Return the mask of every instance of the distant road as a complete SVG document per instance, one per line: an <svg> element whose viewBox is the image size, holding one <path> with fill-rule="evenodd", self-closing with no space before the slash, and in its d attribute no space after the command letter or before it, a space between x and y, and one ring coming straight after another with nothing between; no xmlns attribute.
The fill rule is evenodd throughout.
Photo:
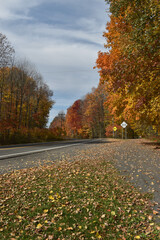
<svg viewBox="0 0 160 240"><path fill-rule="evenodd" d="M64 148L70 147L86 143L95 140L90 140L86 139L88 140L77 140L61 141L42 143L24 144L8 146L1 146L0 149L0 160L8 159L18 157L27 155L32 154L48 151Z"/></svg>

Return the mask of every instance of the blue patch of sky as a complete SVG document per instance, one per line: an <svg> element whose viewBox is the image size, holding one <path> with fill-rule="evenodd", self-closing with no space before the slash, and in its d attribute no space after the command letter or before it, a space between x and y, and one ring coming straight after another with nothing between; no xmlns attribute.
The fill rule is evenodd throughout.
<svg viewBox="0 0 160 240"><path fill-rule="evenodd" d="M97 31L97 26L102 23L102 18L105 17L98 14L94 14L97 6L94 1L92 5L90 2L86 1L78 2L76 1L69 4L66 2L47 2L37 6L30 9L27 15L28 18L21 19L21 22L17 19L7 24L9 25L11 24L13 29L15 27L17 33L21 34L22 29L24 29L23 25L24 26L30 25L39 23L45 24L50 26L55 29L61 29L69 30L73 30L86 32L90 34L91 37L93 33L93 39L87 39L79 37L73 36L75 37L69 35L64 37L63 42L70 42L70 44L74 43L78 43L86 45L92 45L96 47L101 48L101 44L96 42L94 38L94 33L102 35L102 31L98 29ZM90 19L90 21L94 20L96 25L94 29L94 23L89 24L85 23L85 19ZM100 0L100 4L104 4L104 2ZM40 36L44 32L41 33Z"/></svg>
<svg viewBox="0 0 160 240"><path fill-rule="evenodd" d="M98 33L96 29L95 28L95 32L94 33L94 29L90 29L90 26L79 23L79 20L84 18L88 18L88 16L90 12L88 8L89 7L85 8L84 3L83 6L75 5L74 7L66 4L55 3L49 4L41 5L30 10L30 17L34 16L34 22L42 23L44 24L51 25L53 28L58 29L73 30L87 32L90 32L90 34L100 34L102 35L101 31ZM68 34L63 41L68 42L71 44L76 42L82 44L93 45L100 48L102 44L95 42L94 35L93 36L93 40L94 41L85 39L74 37L69 35ZM93 15L91 18L94 17ZM96 21L98 21L97 18Z"/></svg>
<svg viewBox="0 0 160 240"><path fill-rule="evenodd" d="M47 3L36 7L35 7L31 9L29 14L31 17L34 16L34 21L42 22L48 24L60 25L63 24L73 23L73 9L70 8L66 6L64 8L64 4L62 5L59 3Z"/></svg>
<svg viewBox="0 0 160 240"><path fill-rule="evenodd" d="M41 23L41 22L51 25L49 24L54 25L58 27L67 27L67 29L74 29L79 30L83 29L83 30L87 29L87 25L85 26L81 26L78 21L82 18L93 18L96 16L96 21L100 20L102 16L95 15L94 17L94 14L96 6L97 5L88 4L84 1L83 0L82 4L77 4L76 2L71 4L64 3L58 2L60 3L46 3L33 8L30 10L29 15L30 17L34 16L34 21L37 22Z"/></svg>

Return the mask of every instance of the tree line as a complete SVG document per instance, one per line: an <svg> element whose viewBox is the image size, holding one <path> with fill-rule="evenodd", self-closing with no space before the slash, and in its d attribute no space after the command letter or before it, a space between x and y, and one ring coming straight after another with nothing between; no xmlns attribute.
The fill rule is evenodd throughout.
<svg viewBox="0 0 160 240"><path fill-rule="evenodd" d="M51 133L45 129L48 119L49 112L54 103L52 99L53 93L49 88L44 82L41 74L36 71L33 65L26 60L20 61L15 60L15 51L8 40L6 36L0 33L0 143L3 144L35 141L40 140L47 140L47 138L52 139Z"/></svg>
<svg viewBox="0 0 160 240"><path fill-rule="evenodd" d="M98 70L100 77L100 82L98 88L86 95L85 99L78 100L68 109L65 122L66 126L65 130L67 135L72 136L82 136L101 137L106 133L107 136L112 135L113 127L117 126L119 136L120 134L120 125L124 120L128 124L127 128L131 137L151 135L159 136L160 132L160 61L160 35L159 12L160 5L158 0L142 0L138 1L122 0L105 0L110 7L110 20L107 24L104 34L106 51L98 53L98 57L95 66Z"/></svg>
<svg viewBox="0 0 160 240"><path fill-rule="evenodd" d="M103 86L100 84L97 88L93 88L91 92L86 95L83 99L79 99L74 102L67 110L66 116L63 112L57 115L53 120L50 125L50 128L53 133L57 132L56 133L60 136L67 136L73 138L92 138L96 137L96 138L105 136L105 126L108 120L109 122L110 120L110 116L108 115L108 111L104 108L104 103L106 99L106 93L104 90ZM107 116L109 117L107 120Z"/></svg>

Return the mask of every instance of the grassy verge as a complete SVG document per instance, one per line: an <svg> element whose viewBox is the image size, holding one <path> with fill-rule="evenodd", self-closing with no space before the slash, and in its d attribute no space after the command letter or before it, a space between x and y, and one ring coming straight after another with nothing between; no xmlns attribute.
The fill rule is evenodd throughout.
<svg viewBox="0 0 160 240"><path fill-rule="evenodd" d="M108 162L103 160L87 161L88 160L71 162L63 162L44 167L18 171L8 174L0 175L0 182L1 191L0 200L0 209L1 213L0 220L0 239L21 239L41 239L50 240L55 239L59 240L66 239L115 239L119 240L136 239L159 239L159 227L152 220L149 210L149 206L147 197L141 194L134 188L124 181L123 177L119 176L113 166Z"/></svg>

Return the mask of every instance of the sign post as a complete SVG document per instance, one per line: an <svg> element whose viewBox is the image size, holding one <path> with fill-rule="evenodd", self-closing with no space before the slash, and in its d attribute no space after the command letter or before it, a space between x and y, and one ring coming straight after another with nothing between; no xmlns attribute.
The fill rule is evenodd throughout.
<svg viewBox="0 0 160 240"><path fill-rule="evenodd" d="M117 127L113 127L113 137L115 137L115 132L117 131Z"/></svg>
<svg viewBox="0 0 160 240"><path fill-rule="evenodd" d="M127 139L127 132L126 131L127 123L123 121L121 125L122 127L122 140L123 138L123 128L125 128L125 139Z"/></svg>

